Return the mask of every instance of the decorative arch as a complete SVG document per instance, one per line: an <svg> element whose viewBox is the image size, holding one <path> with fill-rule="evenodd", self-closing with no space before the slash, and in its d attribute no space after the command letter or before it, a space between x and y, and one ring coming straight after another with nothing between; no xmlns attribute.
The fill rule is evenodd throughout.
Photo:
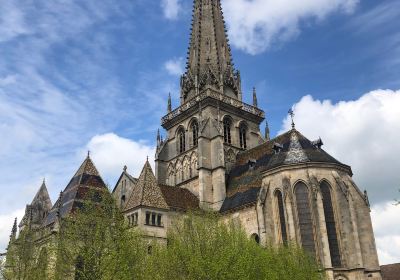
<svg viewBox="0 0 400 280"><path fill-rule="evenodd" d="M304 182L300 181L295 184L294 190L296 201L298 220L299 227L302 246L305 250L309 252L313 256L315 256L315 243L313 229L313 224L310 204L309 197L309 190L307 186Z"/></svg>
<svg viewBox="0 0 400 280"><path fill-rule="evenodd" d="M331 258L332 266L335 267L341 267L341 257L340 253L337 233L336 228L336 224L333 207L331 191L331 186L328 181L322 180L320 183L320 189L322 197L324 213L325 217L326 228L328 237L329 249Z"/></svg>
<svg viewBox="0 0 400 280"><path fill-rule="evenodd" d="M185 156L182 162L183 173L182 177L182 181L184 181L190 178L190 159L186 156Z"/></svg>
<svg viewBox="0 0 400 280"><path fill-rule="evenodd" d="M176 165L176 169L175 170L176 174L175 179L176 177L176 182L174 183L178 184L181 183L183 179L182 180L182 176L183 170L181 161L177 161Z"/></svg>
<svg viewBox="0 0 400 280"><path fill-rule="evenodd" d="M191 156L191 177L194 177L198 175L198 158L197 153L193 152Z"/></svg>
<svg viewBox="0 0 400 280"><path fill-rule="evenodd" d="M167 185L174 186L175 184L175 165L174 163L170 163L168 166L167 173Z"/></svg>
<svg viewBox="0 0 400 280"><path fill-rule="evenodd" d="M288 240L286 223L286 219L285 215L284 206L283 194L282 194L281 190L277 189L274 193L275 198L278 212L280 235L282 242L286 245Z"/></svg>
<svg viewBox="0 0 400 280"><path fill-rule="evenodd" d="M232 119L229 115L225 115L227 116L224 116L223 121L224 141L224 142L228 144L232 144L231 132L232 124L233 123Z"/></svg>

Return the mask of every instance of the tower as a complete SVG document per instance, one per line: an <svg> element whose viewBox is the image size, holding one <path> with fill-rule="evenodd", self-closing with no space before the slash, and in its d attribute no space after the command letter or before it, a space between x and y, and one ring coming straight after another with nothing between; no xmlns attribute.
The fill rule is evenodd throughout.
<svg viewBox="0 0 400 280"><path fill-rule="evenodd" d="M195 0L194 3L190 42L188 52L186 71L181 77L180 106L173 111L168 104L168 114L163 117L161 121L162 127L167 130L167 138L158 145L156 156L156 175L159 183L174 186L178 186L189 189L198 197L203 208L219 210L226 195L226 174L230 167L234 163L238 152L257 146L263 142L263 138L260 132L259 125L264 119L264 112L256 107L242 102L242 95L240 73L234 68L221 7L220 0Z"/></svg>

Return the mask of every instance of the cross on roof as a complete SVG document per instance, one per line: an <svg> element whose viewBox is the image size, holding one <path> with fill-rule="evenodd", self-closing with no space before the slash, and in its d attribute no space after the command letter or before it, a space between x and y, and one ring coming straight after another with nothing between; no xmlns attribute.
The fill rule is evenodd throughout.
<svg viewBox="0 0 400 280"><path fill-rule="evenodd" d="M293 108L289 109L288 113L290 116L292 121L292 125L291 123L293 130L295 128L294 117L295 115L293 109L291 109Z"/></svg>

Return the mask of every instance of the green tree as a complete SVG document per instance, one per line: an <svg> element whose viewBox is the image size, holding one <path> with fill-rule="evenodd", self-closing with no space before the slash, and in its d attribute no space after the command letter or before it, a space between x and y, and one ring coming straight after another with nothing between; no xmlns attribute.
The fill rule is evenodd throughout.
<svg viewBox="0 0 400 280"><path fill-rule="evenodd" d="M159 280L166 279L182 280L191 279L207 280L234 279L278 279L282 280L289 279L304 279L311 280L324 278L313 260L297 246L287 246L262 248L252 239L248 238L242 228L231 223L227 225L218 221L217 214L197 215L191 214L175 223L168 235L168 246L154 245L151 256L148 257L146 264L147 272L143 275L143 279L155 279Z"/></svg>
<svg viewBox="0 0 400 280"><path fill-rule="evenodd" d="M110 279L136 279L141 273L142 268L141 264L145 250L139 234L131 230L128 230L125 224L123 216L120 212L108 191L97 191L86 194L86 199L85 199L77 210L66 218L61 220L60 224L60 228L57 239L57 250L56 279L64 279L69 278L89 280Z"/></svg>

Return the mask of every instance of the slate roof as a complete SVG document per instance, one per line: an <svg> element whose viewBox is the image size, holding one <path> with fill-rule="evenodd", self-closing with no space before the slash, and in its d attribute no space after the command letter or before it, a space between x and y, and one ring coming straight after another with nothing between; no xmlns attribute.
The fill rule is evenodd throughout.
<svg viewBox="0 0 400 280"><path fill-rule="evenodd" d="M396 264L383 265L381 266L382 280L396 280L400 279L400 263L394 263Z"/></svg>
<svg viewBox="0 0 400 280"><path fill-rule="evenodd" d="M280 135L273 139L254 148L238 154L235 164L227 177L227 196L219 212L224 212L256 202L258 190L261 188L262 180L262 172L281 166L291 165L305 163L331 163L343 166L351 172L350 167L341 163L322 149L314 146L312 142L295 129L289 131ZM274 151L274 145L280 148L279 152Z"/></svg>
<svg viewBox="0 0 400 280"><path fill-rule="evenodd" d="M159 186L161 190L165 200L168 206L171 208L179 210L186 210L184 211L199 209L199 200L192 192L188 190L183 188L163 185Z"/></svg>
<svg viewBox="0 0 400 280"><path fill-rule="evenodd" d="M52 224L56 221L57 215L57 211L61 212L60 213L61 217L65 217L70 213L81 206L83 201L88 198L87 195L90 190L97 192L109 191L95 166L89 156L88 156L81 165L78 170L74 175L56 202L47 216L44 222L44 227Z"/></svg>
<svg viewBox="0 0 400 280"><path fill-rule="evenodd" d="M52 207L52 203L49 195L44 179L43 182L41 186L29 206L30 207L37 209L39 209L46 212L50 211ZM28 219L26 215L29 214L25 212L25 213L19 225L20 227L26 223Z"/></svg>
<svg viewBox="0 0 400 280"><path fill-rule="evenodd" d="M134 184L136 184L138 182L138 178L133 177L133 176L128 173L126 168L125 167L119 178L112 191L112 193L114 193L120 182L120 181L125 174L127 178Z"/></svg>
<svg viewBox="0 0 400 280"><path fill-rule="evenodd" d="M160 187L159 187L155 176L150 165L149 161L147 160L143 168L139 177L136 185L134 186L128 201L125 207L124 211L126 211L140 206L160 208L161 209L168 209L168 206L161 191Z"/></svg>

